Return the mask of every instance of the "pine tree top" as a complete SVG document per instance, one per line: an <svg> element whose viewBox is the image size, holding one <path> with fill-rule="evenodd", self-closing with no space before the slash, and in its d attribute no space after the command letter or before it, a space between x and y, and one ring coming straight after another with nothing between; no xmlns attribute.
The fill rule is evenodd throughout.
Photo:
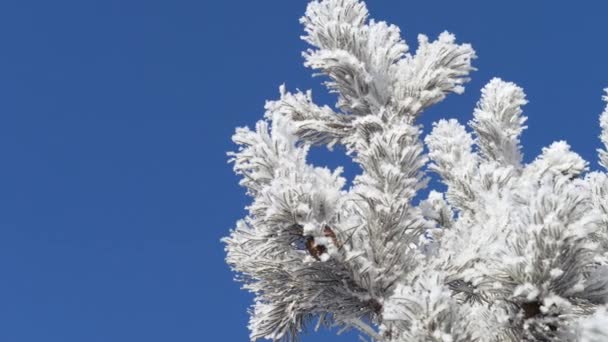
<svg viewBox="0 0 608 342"><path fill-rule="evenodd" d="M248 290L256 295L249 326L252 341L260 339L295 341L311 320L317 317L319 324L356 329L374 341L608 341L608 318L604 306L608 297L608 273L606 254L608 246L608 177L604 171L589 172L589 165L563 141L552 143L531 163L523 163L520 141L526 119L522 111L527 101L522 87L495 77L484 88L467 128L454 119L436 121L430 134L424 137L416 118L451 93L462 94L476 55L471 45L457 43L454 35L445 31L434 40L419 34L416 52L410 52L397 27L370 19L365 3L355 0L311 1L302 20L309 49L304 52L305 65L326 76L328 90L339 95L335 108L314 104L311 92L289 92L281 85L279 99L267 103L265 116L254 129L238 128L232 140L240 147L229 155L252 201L247 215L225 239L228 263ZM342 145L362 171L348 188L341 169L332 170L311 165L305 160L310 147ZM608 168L608 107L600 117L602 149L598 151L600 164ZM429 174L440 176L446 191L434 190L422 201L417 193L427 186Z"/></svg>

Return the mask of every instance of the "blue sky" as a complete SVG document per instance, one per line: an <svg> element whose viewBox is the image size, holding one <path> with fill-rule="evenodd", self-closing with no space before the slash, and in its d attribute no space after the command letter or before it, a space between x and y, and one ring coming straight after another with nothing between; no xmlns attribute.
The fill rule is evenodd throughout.
<svg viewBox="0 0 608 342"><path fill-rule="evenodd" d="M235 126L253 125L262 116L264 100L277 98L279 84L286 83L288 90L311 89L319 103L334 103L302 63L299 19L307 1L64 0L3 0L0 4L0 342L247 341L246 322L250 296L239 289L223 259L223 246L219 241L242 215L248 201L226 161L225 152L234 148L229 140ZM459 41L472 43L479 57L465 95L450 97L423 117L424 125L446 116L468 121L482 86L495 75L523 86L531 102L525 107L529 128L522 137L527 161L553 140L565 139L596 168L595 149L599 147L597 118L602 109L602 89L608 86L608 27L605 23L607 2L507 1L368 1L373 17L399 25L412 48L420 31L434 36L445 29L455 33ZM347 161L340 153L314 149L311 161L333 167ZM335 340L330 333L306 336L303 341L356 341L352 334Z"/></svg>

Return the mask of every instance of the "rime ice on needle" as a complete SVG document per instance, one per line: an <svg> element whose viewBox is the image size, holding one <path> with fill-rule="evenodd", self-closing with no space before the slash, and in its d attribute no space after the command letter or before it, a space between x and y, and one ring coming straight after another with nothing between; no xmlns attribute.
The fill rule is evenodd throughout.
<svg viewBox="0 0 608 342"><path fill-rule="evenodd" d="M521 87L495 78L484 87L468 129L453 118L435 123L431 133L423 139L415 118L451 93L463 93L476 54L469 44L457 44L453 34L444 32L434 41L420 34L416 51L411 54L397 27L369 19L365 3L354 0L311 1L301 22L311 48L304 53L305 65L328 77L327 89L338 94L336 109L314 104L311 92L289 93L282 85L279 99L267 103L265 116L254 129L238 128L233 139L240 149L230 154L235 169L252 200L247 215L225 239L228 263L248 290L256 296L250 319L251 340L295 341L313 318L320 324L356 329L373 341L604 341L608 335L604 305L608 295L608 176L603 172L588 172L588 164L564 142L552 143L532 163L524 164L519 140L526 120L522 108L527 102ZM348 189L339 169L333 171L308 164L305 158L311 145L343 145L362 170ZM433 190L427 200L416 200L416 193L427 185L427 172L436 173L448 187L444 194ZM608 108L601 116L603 150L599 150L600 164L608 168Z"/></svg>

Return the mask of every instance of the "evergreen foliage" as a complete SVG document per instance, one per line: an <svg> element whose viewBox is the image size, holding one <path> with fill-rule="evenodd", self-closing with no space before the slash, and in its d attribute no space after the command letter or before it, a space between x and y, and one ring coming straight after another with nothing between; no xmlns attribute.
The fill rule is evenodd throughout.
<svg viewBox="0 0 608 342"><path fill-rule="evenodd" d="M515 84L495 78L484 87L468 129L454 119L437 121L430 134L423 138L416 118L451 93L463 93L476 54L470 45L456 43L454 35L444 32L434 41L420 34L416 51L410 52L397 27L370 19L365 3L355 0L311 1L302 20L306 41L312 47L304 53L305 65L328 77L327 89L338 94L336 109L315 105L310 92L289 93L281 86L280 99L267 103L265 117L253 129L239 128L233 138L239 149L230 154L235 169L252 200L248 213L225 240L228 263L256 299L250 313L251 340L295 341L312 319L318 318L319 324L353 328L373 341L434 341L451 342L482 341L608 341L608 316L604 305L608 297L608 175L602 171L589 172L588 164L563 141L552 143L532 163L524 164L519 140L526 120L522 108L527 102L523 90ZM348 189L340 171L308 165L305 157L311 145L343 145L362 171ZM431 191L427 199L417 200L417 192L427 186L427 172L436 173L447 187L445 193ZM598 151L601 166L608 168L608 109L600 116L602 150Z"/></svg>

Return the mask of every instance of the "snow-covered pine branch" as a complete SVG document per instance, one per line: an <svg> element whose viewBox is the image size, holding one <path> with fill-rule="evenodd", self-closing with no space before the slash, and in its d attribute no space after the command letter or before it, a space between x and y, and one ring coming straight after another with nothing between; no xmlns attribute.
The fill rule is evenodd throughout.
<svg viewBox="0 0 608 342"><path fill-rule="evenodd" d="M511 165L519 168L522 158L519 143L519 136L524 128L523 123L527 120L522 115L521 107L527 103L523 89L510 82L506 82L494 77L482 90L482 96L474 113L474 118L470 124L477 136L480 153L486 160L493 160L503 165Z"/></svg>
<svg viewBox="0 0 608 342"><path fill-rule="evenodd" d="M338 94L336 109L314 104L311 91L290 93L281 85L279 99L267 103L265 116L254 129L238 128L233 138L239 149L228 154L252 201L247 214L225 240L228 262L246 288L257 296L250 312L251 340L295 341L314 318L322 325L353 329L378 342L552 341L604 341L608 335L606 307L608 292L608 174L600 171L588 172L589 165L562 140L549 145L531 164L523 162L520 141L526 119L521 108L527 102L523 90L515 84L494 78L483 88L468 129L454 119L438 121L426 138L416 120L426 108L443 100L450 93L462 94L476 54L469 44L457 44L453 34L444 32L434 41L420 34L415 54L410 54L397 26L371 20L364 2L356 0L323 0L310 2L302 21L310 49L304 52L305 64L326 76L329 90ZM316 167L307 163L307 154L312 145L342 145L362 170L348 189L338 170ZM599 152L600 164L608 168L608 108L600 117L602 148ZM418 194L433 173L447 186L444 193L433 189L425 200Z"/></svg>

